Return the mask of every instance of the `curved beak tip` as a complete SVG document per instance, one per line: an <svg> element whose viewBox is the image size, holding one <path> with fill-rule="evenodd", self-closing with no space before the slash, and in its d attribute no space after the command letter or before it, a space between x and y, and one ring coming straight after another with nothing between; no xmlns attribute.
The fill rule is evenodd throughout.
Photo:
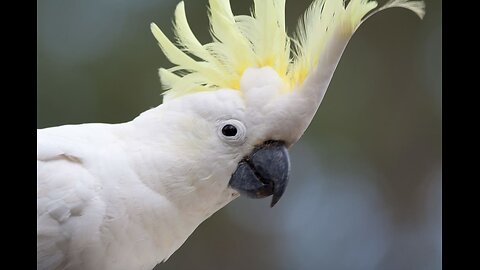
<svg viewBox="0 0 480 270"><path fill-rule="evenodd" d="M273 194L272 199L270 206L272 208L276 205L279 200L280 200L281 196L278 196L274 195Z"/></svg>
<svg viewBox="0 0 480 270"><path fill-rule="evenodd" d="M274 193L273 193L271 202L270 207L272 207L278 203L278 202L282 196L286 189L286 185L280 185L282 186L277 185L275 186L274 187Z"/></svg>

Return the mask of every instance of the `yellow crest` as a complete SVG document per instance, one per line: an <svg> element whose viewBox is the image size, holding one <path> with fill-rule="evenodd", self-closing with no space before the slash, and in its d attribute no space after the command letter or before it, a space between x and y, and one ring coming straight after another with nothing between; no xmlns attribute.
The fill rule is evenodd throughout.
<svg viewBox="0 0 480 270"><path fill-rule="evenodd" d="M163 87L167 90L165 100L193 92L213 90L221 88L239 89L241 77L246 68L270 66L282 77L291 91L304 80L311 69L315 67L327 41L331 38L334 31L340 31L345 35L351 36L362 22L365 15L377 7L377 2L366 0L350 0L347 6L343 0L315 0L300 19L294 37L288 37L285 28L285 0L255 0L251 16L243 15L236 16L232 13L229 0L209 0L209 11L210 31L213 41L207 44L201 44L190 29L186 16L183 1L178 4L175 11L174 30L177 46L173 44L155 24L151 23L151 29L165 55L175 66L168 69L160 68L159 73ZM422 18L425 14L423 1L391 0L375 12L391 7L401 7L409 9ZM201 60L196 60L191 55Z"/></svg>

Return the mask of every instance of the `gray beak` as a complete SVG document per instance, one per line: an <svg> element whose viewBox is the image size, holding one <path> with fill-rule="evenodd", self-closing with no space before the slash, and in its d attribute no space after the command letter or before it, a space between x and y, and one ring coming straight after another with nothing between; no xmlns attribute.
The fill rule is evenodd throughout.
<svg viewBox="0 0 480 270"><path fill-rule="evenodd" d="M253 198L263 198L272 195L271 208L279 201L285 190L288 182L290 169L290 162L288 152L284 143L280 141L268 141L263 144L255 148L250 155L244 158L240 161L236 170L233 174L229 182L229 186L237 191L241 194Z"/></svg>

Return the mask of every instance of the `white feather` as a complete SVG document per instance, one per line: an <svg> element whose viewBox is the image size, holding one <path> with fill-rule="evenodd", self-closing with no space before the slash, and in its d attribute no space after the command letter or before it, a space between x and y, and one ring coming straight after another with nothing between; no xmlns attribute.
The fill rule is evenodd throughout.
<svg viewBox="0 0 480 270"><path fill-rule="evenodd" d="M211 101L202 102L202 98L181 103L176 100L146 112L131 122L113 125L98 124L71 125L39 130L37 150L37 261L38 269L151 269L158 263L168 258L187 238L200 223L235 197L227 186L229 176L236 167L238 153L230 154L216 136L210 136L210 130L215 131L215 121L210 122L198 114L200 109L192 113L192 108L198 107L202 110L216 110L232 114L238 113L238 104L233 107L231 102L239 102L240 96L229 94L220 97L233 99L224 105L215 104L211 109ZM229 160L226 164L224 158Z"/></svg>

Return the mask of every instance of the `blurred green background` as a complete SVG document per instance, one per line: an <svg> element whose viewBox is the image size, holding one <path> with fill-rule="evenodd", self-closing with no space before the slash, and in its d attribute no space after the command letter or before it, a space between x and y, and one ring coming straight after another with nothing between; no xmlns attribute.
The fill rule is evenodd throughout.
<svg viewBox="0 0 480 270"><path fill-rule="evenodd" d="M426 269L441 269L442 241L441 211L442 199L441 139L442 99L442 26L441 1L426 1L427 11L424 20L420 20L412 13L402 9L391 9L373 16L353 36L338 66L327 93L311 125L303 137L291 150L292 172L289 188L278 205L270 210L268 200L237 199L202 224L179 250L165 263L154 269ZM89 122L115 123L129 121L142 112L161 103L161 90L157 71L158 67L170 67L149 30L149 22L155 22L171 37L171 21L177 0L39 0L37 7L37 128ZM206 0L185 0L187 14L193 30L202 42L209 42ZM290 32L295 29L297 19L309 5L310 0L287 0L287 24ZM235 14L247 14L252 1L231 0Z"/></svg>

